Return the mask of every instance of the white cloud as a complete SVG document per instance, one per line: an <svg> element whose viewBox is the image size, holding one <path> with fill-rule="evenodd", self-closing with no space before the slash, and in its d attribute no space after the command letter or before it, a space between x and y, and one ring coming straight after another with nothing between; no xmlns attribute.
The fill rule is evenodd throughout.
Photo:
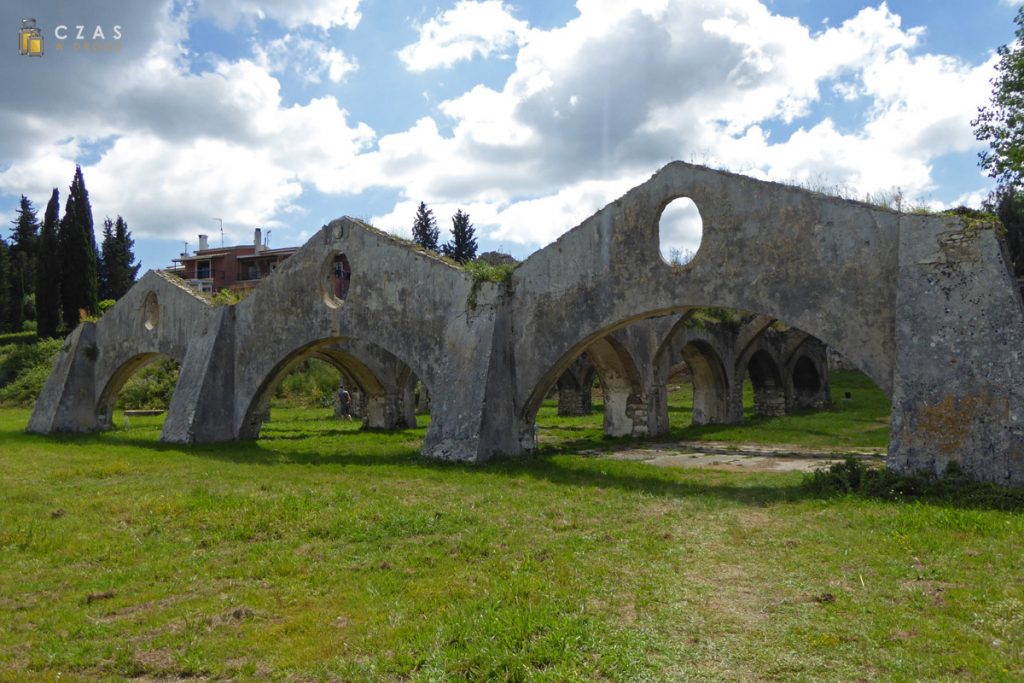
<svg viewBox="0 0 1024 683"><path fill-rule="evenodd" d="M433 119L422 119L407 132L382 136L378 150L358 158L362 178L403 189L410 200L475 203L495 221L490 237L540 247L671 159L707 158L707 162L765 178L844 185L859 195L901 187L910 198L933 189L933 164L940 156L976 147L969 123L977 103L985 100L992 63L972 66L942 55L915 55L924 29L904 26L884 3L814 35L795 19L776 15L756 0L727 0L699 4L658 0L642 4L587 0L576 3L581 15L559 29L522 31L515 70L500 90L479 86L440 105L439 110L452 120L452 134L442 135ZM829 117L811 117L825 87L864 107L861 122L839 126ZM803 124L778 140L767 132L778 123ZM454 63L439 52L418 62L422 66Z"/></svg>
<svg viewBox="0 0 1024 683"><path fill-rule="evenodd" d="M335 48L327 48L320 56L321 62L325 68L328 79L335 83L342 83L348 75L358 69L358 65L355 61L348 58L342 51Z"/></svg>
<svg viewBox="0 0 1024 683"><path fill-rule="evenodd" d="M155 38L148 53L122 63L109 62L108 71L89 75L105 83L101 96L73 117L58 109L37 108L31 116L18 118L35 130L34 143L5 168L0 166L0 192L45 197L56 184L64 194L75 165L86 150L101 142L98 161L82 165L95 216L122 214L136 235L187 238L209 230L210 216L223 216L228 237L248 239L253 225L275 225L294 210L304 187L314 187L348 168L356 155L367 150L375 135L366 124L349 125L347 113L331 95L286 107L281 98L279 81L268 72L270 65L247 60L215 62L211 69L193 74L176 49L177 32L162 30L172 43ZM341 78L345 65L327 49L325 75ZM166 13L158 20L169 26L177 21Z"/></svg>
<svg viewBox="0 0 1024 683"><path fill-rule="evenodd" d="M359 78L355 60L337 47L297 29L254 49L254 59L216 60L202 72L181 53L188 17L173 17L167 7L147 25L147 53L92 73L83 69L65 97L54 100L21 73L0 70L28 98L23 109L0 103L0 157L18 160L0 168L0 192L46 197L54 183L66 188L76 158L100 144L99 160L84 167L97 216L122 213L137 234L188 237L209 228L209 216L222 216L246 240L253 224L272 225L300 211L304 188L341 196L375 186L400 190L395 208L371 219L407 234L417 202L428 201L445 230L455 208L468 211L480 234L497 241L533 246L545 245L672 159L697 160L763 178L844 185L855 195L901 187L911 200L934 190L934 165L945 153L971 151L976 145L968 123L987 96L994 59L975 66L940 55L920 54L921 29L904 27L884 3L814 34L795 19L775 15L757 0L720 0L716 2L579 0L579 16L560 27L540 31L515 18L507 5L494 1L464 2L428 21L401 56L411 71L449 66L477 55L515 55L514 71L500 87L478 85L442 102L408 128L378 136L367 124L351 122L342 102L330 95L287 106L281 96L281 81L296 76L311 83ZM295 4L261 4L263 15L284 25L355 26L358 2ZM258 16L256 2L227 0L199 8L226 24ZM693 249L693 220L677 229L679 245ZM823 94L853 103L822 113Z"/></svg>
<svg viewBox="0 0 1024 683"><path fill-rule="evenodd" d="M199 4L199 16L208 16L225 28L234 28L238 22L244 20L248 21L270 19L289 29L310 25L326 30L337 26L355 29L362 18L358 8L361 0L205 0Z"/></svg>
<svg viewBox="0 0 1024 683"><path fill-rule="evenodd" d="M256 62L270 73L281 74L293 73L307 83L320 83L324 75L333 83L341 83L351 74L358 70L358 64L341 50L327 45L321 41L298 35L290 33L264 44L256 43L253 49Z"/></svg>
<svg viewBox="0 0 1024 683"><path fill-rule="evenodd" d="M460 0L454 7L429 20L419 28L419 41L401 49L397 55L410 71L419 72L437 68L447 68L459 61L469 60L478 54L486 58L492 53L504 53L524 39L528 30L526 22L514 19L510 9L499 0Z"/></svg>

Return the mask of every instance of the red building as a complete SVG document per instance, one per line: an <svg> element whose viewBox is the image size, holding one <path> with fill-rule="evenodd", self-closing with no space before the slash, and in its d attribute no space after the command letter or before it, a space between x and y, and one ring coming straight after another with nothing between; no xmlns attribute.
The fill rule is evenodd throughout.
<svg viewBox="0 0 1024 683"><path fill-rule="evenodd" d="M214 293L224 289L238 291L252 288L276 269L278 264L296 252L298 247L270 249L263 243L261 229L255 228L253 244L209 249L208 235L199 235L199 249L192 254L185 253L173 260L177 266L169 270L183 278L189 285L202 292Z"/></svg>

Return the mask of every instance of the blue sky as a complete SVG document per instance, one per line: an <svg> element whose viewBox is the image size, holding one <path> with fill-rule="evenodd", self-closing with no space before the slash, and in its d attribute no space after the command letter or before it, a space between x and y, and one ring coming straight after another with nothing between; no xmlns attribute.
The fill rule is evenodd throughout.
<svg viewBox="0 0 1024 683"><path fill-rule="evenodd" d="M98 227L105 215L126 217L145 268L162 267L204 232L218 245L222 217L226 243L248 242L256 226L271 231L271 247L301 244L326 221L347 214L407 235L417 202L427 201L445 231L456 208L469 211L483 249L500 249L523 258L676 158L770 179L841 188L852 197L901 191L908 201L937 207L979 202L992 185L980 172L969 120L988 97L995 47L1012 40L1015 3L998 0L967 2L781 0L512 2L407 2L391 0L241 0L89 3L9 0L0 9L0 22L14 34L24 17L36 18L44 37L44 57L23 57L13 49L0 55L0 78L6 93L0 112L0 208L11 220L22 192L41 210L55 186L64 199L76 162L82 164ZM696 249L700 231L693 212L683 210L670 238L679 249ZM104 31L99 41L58 40L58 25Z"/></svg>

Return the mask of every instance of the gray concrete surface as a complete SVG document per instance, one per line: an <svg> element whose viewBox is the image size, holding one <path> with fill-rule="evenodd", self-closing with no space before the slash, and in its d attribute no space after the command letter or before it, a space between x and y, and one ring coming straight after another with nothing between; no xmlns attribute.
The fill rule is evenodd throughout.
<svg viewBox="0 0 1024 683"><path fill-rule="evenodd" d="M409 412L364 359L329 349L357 341L398 362L430 390L432 421L422 449L426 456L475 462L534 448L534 418L544 396L584 349L609 373L615 407L605 425L611 432L649 435L661 428L656 363L638 365L623 348L657 349L656 336L628 326L639 321L683 314L695 307L728 307L780 320L828 344L867 373L893 400L893 430L887 463L900 471L941 471L954 462L975 479L1024 486L1022 414L1024 311L992 225L967 225L955 217L909 215L675 161L522 263L507 282L475 282L472 275L350 217L327 224L246 299L230 308L214 307L151 272L97 323L85 323L70 336L36 406L28 429L43 433L97 429L108 423L110 398L140 363L165 354L182 362L182 377L170 407L163 438L188 443L258 437L267 398L283 373L308 356L324 353L369 385L380 382L380 422L395 425ZM703 219L703 242L693 261L683 267L667 264L659 254L659 218L666 204L680 196L693 199ZM331 267L340 253L351 263L351 285L343 301L331 293ZM805 386L785 385L797 368L782 370L784 400L815 401ZM709 394L699 410L710 421L735 417ZM805 371L816 360L785 343L777 351ZM756 364L758 334L749 331L736 345ZM695 342L679 350L700 365L707 349ZM777 410L778 390L765 381L764 410ZM736 367L708 365L704 372L736 376Z"/></svg>

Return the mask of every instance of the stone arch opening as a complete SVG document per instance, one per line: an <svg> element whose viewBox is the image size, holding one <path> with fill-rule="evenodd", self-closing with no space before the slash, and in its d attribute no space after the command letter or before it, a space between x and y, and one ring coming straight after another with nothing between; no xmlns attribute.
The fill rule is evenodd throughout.
<svg viewBox="0 0 1024 683"><path fill-rule="evenodd" d="M661 256L664 262L679 267L689 264L695 257L701 246L703 233L703 220L696 204L689 197L677 197L666 203L659 216L659 244Z"/></svg>
<svg viewBox="0 0 1024 683"><path fill-rule="evenodd" d="M331 400L342 386L351 393L355 416L360 418L365 429L392 429L416 427L415 407L409 392L411 369L386 351L368 344L362 344L359 355L353 350L354 340L339 337L319 340L295 349L276 364L263 380L247 407L240 430L241 438L257 439L271 407L271 401L284 381L309 361L321 361L337 371L338 381L332 388ZM385 376L381 371L381 356L393 364L391 376ZM377 358L362 357L363 353Z"/></svg>
<svg viewBox="0 0 1024 683"><path fill-rule="evenodd" d="M558 415L562 417L588 415L593 412L593 391L596 369L585 351L561 374L556 383L558 394Z"/></svg>
<svg viewBox="0 0 1024 683"><path fill-rule="evenodd" d="M750 358L746 367L746 376L752 385L753 403L753 414L759 416L779 416L787 414L786 405L785 387L779 366L775 359L764 349L758 349Z"/></svg>
<svg viewBox="0 0 1024 683"><path fill-rule="evenodd" d="M537 422L544 400L555 388L570 386L574 392L592 390L596 381L601 390L603 432L607 436L641 436L647 433L646 408L641 379L635 362L626 348L618 341L606 333L603 337L589 338L580 344L560 363L543 377L520 414L520 439L525 448L534 448L537 434L542 425ZM566 373L575 375L569 379Z"/></svg>
<svg viewBox="0 0 1024 683"><path fill-rule="evenodd" d="M753 414L787 414L794 409L793 364L801 355L808 355L818 369L821 385L810 408L823 409L831 407L831 388L827 373L825 346L821 341L780 321L772 312L753 313L733 307L680 305L642 312L604 326L564 347L561 357L549 366L547 371L524 383L517 426L521 446L528 450L536 445L538 413L545 419L551 411L537 412L540 406L574 362L598 340L607 337L623 339L634 357L642 379L642 395L647 416L647 434L657 435L694 426L741 424L744 418L744 378L753 374L759 389L756 412L752 385L746 399ZM858 396L886 390L869 374L861 369L866 376L843 378ZM649 346L641 329L647 326L658 342ZM673 382L668 379L679 370L687 372L684 379ZM876 401L872 396L866 403L852 406L857 411Z"/></svg>
<svg viewBox="0 0 1024 683"><path fill-rule="evenodd" d="M692 424L696 426L708 424L720 424L734 421L729 411L729 377L722 358L708 342L701 340L695 340L686 344L681 351L682 358L691 373L693 388Z"/></svg>
<svg viewBox="0 0 1024 683"><path fill-rule="evenodd" d="M798 390L807 391L817 391L821 386L821 380L817 369L813 362L805 356L801 356L794 365L793 378L794 388Z"/></svg>
<svg viewBox="0 0 1024 683"><path fill-rule="evenodd" d="M114 423L114 413L116 409L142 411L166 411L169 406L180 376L180 365L176 360L164 354L156 352L147 352L133 356L123 363L113 372L100 393L95 408L97 426L101 429L110 429Z"/></svg>
<svg viewBox="0 0 1024 683"><path fill-rule="evenodd" d="M593 366L600 382L603 406L603 428L605 436L641 436L647 434L646 406L642 382L635 362L625 347L611 335L594 341L587 349L587 355Z"/></svg>
<svg viewBox="0 0 1024 683"><path fill-rule="evenodd" d="M822 382L821 372L816 364L806 355L800 355L793 365L792 374L793 400L794 408L801 409L818 407L821 400Z"/></svg>

